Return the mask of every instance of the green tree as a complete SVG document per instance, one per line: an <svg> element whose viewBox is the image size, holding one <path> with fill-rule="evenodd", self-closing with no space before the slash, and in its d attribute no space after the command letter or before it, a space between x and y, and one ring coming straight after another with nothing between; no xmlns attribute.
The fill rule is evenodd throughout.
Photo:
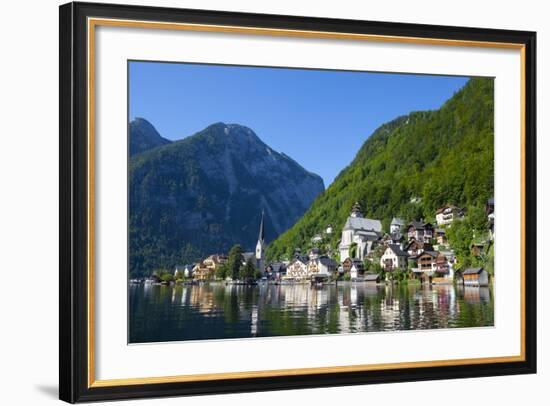
<svg viewBox="0 0 550 406"><path fill-rule="evenodd" d="M223 280L228 276L230 270L228 265L227 263L219 266L216 270L216 277Z"/></svg>
<svg viewBox="0 0 550 406"><path fill-rule="evenodd" d="M165 272L160 275L160 280L164 282L170 282L174 281L174 277L172 273L166 272Z"/></svg>
<svg viewBox="0 0 550 406"><path fill-rule="evenodd" d="M240 271L244 260L243 253L241 246L237 244L232 247L229 253L228 258L227 265L228 269L227 270L230 277L234 280L238 280L240 275Z"/></svg>
<svg viewBox="0 0 550 406"><path fill-rule="evenodd" d="M242 280L249 281L254 280L256 272L256 268L251 257L246 262L244 267L241 268L241 270L240 275Z"/></svg>

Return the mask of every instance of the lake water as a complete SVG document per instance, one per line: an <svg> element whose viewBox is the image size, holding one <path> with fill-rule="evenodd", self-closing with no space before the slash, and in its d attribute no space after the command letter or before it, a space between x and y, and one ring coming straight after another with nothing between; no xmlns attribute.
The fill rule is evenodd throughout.
<svg viewBox="0 0 550 406"><path fill-rule="evenodd" d="M321 288L304 285L271 285L263 284L252 286L226 285L222 283L188 286L131 285L129 289L129 343L232 338L344 333L467 327L492 326L494 322L494 305L492 289L485 287L456 287L452 285L417 285L379 286L362 283L340 282L336 285L328 285Z"/></svg>

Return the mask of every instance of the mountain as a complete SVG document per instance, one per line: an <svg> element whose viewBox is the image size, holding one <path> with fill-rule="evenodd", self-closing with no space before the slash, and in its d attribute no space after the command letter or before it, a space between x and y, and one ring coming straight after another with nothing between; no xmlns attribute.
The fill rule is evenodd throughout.
<svg viewBox="0 0 550 406"><path fill-rule="evenodd" d="M163 145L170 144L171 141L162 137L151 123L143 118L137 118L129 123L129 155L131 156Z"/></svg>
<svg viewBox="0 0 550 406"><path fill-rule="evenodd" d="M308 248L311 237L322 232L329 223L333 225L335 232L329 239L330 246L336 248L341 235L341 230L355 200L362 205L365 216L382 220L386 232L392 217L397 216L409 221L422 218L433 221L436 209L447 203L454 204L467 209L471 213L480 213L486 201L494 192L494 133L493 78L473 78L438 110L411 113L381 126L366 140L349 166L344 169L326 191L318 197L302 218L268 247L268 258L290 257L296 247ZM476 218L484 219L483 213Z"/></svg>
<svg viewBox="0 0 550 406"><path fill-rule="evenodd" d="M317 175L310 173L289 157L270 148L249 128L235 124L216 123L190 137L134 155L130 161L129 174L130 270L133 276L145 274L159 267L170 267L178 263L189 263L214 253L227 253L234 244L239 244L246 250L253 250L257 241L262 210L265 211L265 238L268 243L293 225L305 212L318 195L324 190L323 180Z"/></svg>

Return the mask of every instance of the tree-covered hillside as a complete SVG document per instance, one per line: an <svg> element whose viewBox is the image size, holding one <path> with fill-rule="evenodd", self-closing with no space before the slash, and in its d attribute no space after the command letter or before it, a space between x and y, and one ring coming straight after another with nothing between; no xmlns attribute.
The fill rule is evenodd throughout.
<svg viewBox="0 0 550 406"><path fill-rule="evenodd" d="M472 212L479 212L494 191L494 133L493 78L473 78L437 111L416 112L396 119L378 128L365 142L350 165L342 171L330 187L318 197L303 217L268 247L268 259L290 257L296 247L304 249L310 246L310 237L322 232L329 223L333 225L335 232L329 237L331 246L335 248L341 236L340 232L354 202L360 201L366 217L381 219L386 231L392 217L397 216L409 221L422 218L433 221L436 209L447 203L454 204Z"/></svg>

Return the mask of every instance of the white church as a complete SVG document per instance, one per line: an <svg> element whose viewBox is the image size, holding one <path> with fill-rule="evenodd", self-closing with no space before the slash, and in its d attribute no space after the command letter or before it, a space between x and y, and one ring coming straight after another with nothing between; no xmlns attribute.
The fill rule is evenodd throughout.
<svg viewBox="0 0 550 406"><path fill-rule="evenodd" d="M265 271L265 242L264 219L264 211L262 210L261 220L260 224L259 235L257 243L255 252L256 264L257 269L261 271L263 276L263 274Z"/></svg>
<svg viewBox="0 0 550 406"><path fill-rule="evenodd" d="M343 228L341 241L339 247L340 257L341 261L352 257L350 253L354 244L356 244L356 249L354 257L363 260L371 251L373 242L378 240L382 231L382 225L380 220L365 218L362 214L361 207L357 201L353 206L352 211Z"/></svg>

